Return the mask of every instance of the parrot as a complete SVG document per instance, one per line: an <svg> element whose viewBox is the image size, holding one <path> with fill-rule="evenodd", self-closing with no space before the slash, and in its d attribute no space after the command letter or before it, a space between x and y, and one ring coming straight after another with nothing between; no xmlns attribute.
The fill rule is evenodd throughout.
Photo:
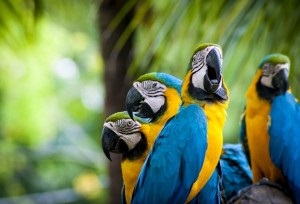
<svg viewBox="0 0 300 204"><path fill-rule="evenodd" d="M300 203L300 175L298 172L300 168L300 154L298 148L300 144L300 135L297 129L300 119L299 105L290 92L288 77L290 68L290 60L288 56L278 53L266 55L260 63L259 67L246 93L246 104L240 132L241 141L244 141L244 148L249 155L253 176L253 183L260 181L264 176L272 182L278 183L286 189L292 196L296 203Z"/></svg>
<svg viewBox="0 0 300 204"><path fill-rule="evenodd" d="M203 43L195 50L193 56L190 61L186 75L183 81L181 95L185 104L195 103L202 107L207 118L207 144L207 148L205 152L205 157L203 167L196 181L192 187L191 192L187 200L190 201L203 187L217 167L221 155L223 143L223 128L225 124L227 116L226 110L227 110L229 103L229 91L223 78L222 71L223 55L221 47L219 45L211 43Z"/></svg>
<svg viewBox="0 0 300 204"><path fill-rule="evenodd" d="M112 151L115 153L123 154L123 158L121 164L122 176L124 184L122 192L124 196L122 196L123 203L131 203L131 196L138 176L145 160L156 138L166 122L177 113L182 103L180 95L182 81L179 79L169 74L161 72L153 72L142 75L138 78L128 92L126 98L127 103L126 104L127 108L131 110L135 107L136 101L139 101L138 108L140 108L144 114L138 115L138 114L134 117L140 125L140 130L138 135L143 135L146 142L146 148L139 148L143 144L143 140L135 140L141 136L136 136L138 130L124 138L120 137L120 141L125 141L117 143L112 141L114 137L110 137L106 132L102 132L102 146L105 153L110 160L108 152ZM121 113L115 114L107 119L104 125L104 130L111 128L106 122L111 123L118 120L123 119L133 122L130 118L134 118L132 112ZM135 146L141 153L133 158L127 156L130 151L127 153L129 149L135 150ZM131 148L125 148L126 151L113 151L116 149L120 149L119 145L130 147ZM114 132L120 135L116 129Z"/></svg>
<svg viewBox="0 0 300 204"><path fill-rule="evenodd" d="M183 104L178 113L173 117L169 119L157 138L144 164L136 185L134 191L132 201L136 203L146 202L151 203L176 203L205 201L204 191L214 200L213 202L219 202L218 193L213 193L210 189L217 191L219 186L218 175L216 168L222 150L213 151L214 146L207 143L214 142L222 144L217 137L222 137L222 129L226 115L226 111L228 96L228 91L223 82L221 71L222 57L222 52L220 47L214 44L207 43L199 46L194 53L190 61L186 76L183 81L181 91L181 97ZM128 106L127 110L130 116L135 111L137 111L137 115L147 117L151 116L145 108L141 108L145 102L136 101ZM205 170L207 165L209 169L209 175L201 174L200 171ZM205 153L213 154L217 152L221 152L217 156L209 155ZM213 122L217 125L221 124L220 130L216 127L214 127ZM215 164L211 164L211 161L206 161L208 157L212 159ZM207 103L208 108L204 108ZM211 131L206 129L210 127ZM215 134L212 133L216 130Z"/></svg>
<svg viewBox="0 0 300 204"><path fill-rule="evenodd" d="M252 172L242 146L240 143L234 144L230 144L228 143L223 145L222 152L220 160L220 164L222 172L223 177L222 178L222 182L225 192L226 200L230 200L234 196L242 189L252 184Z"/></svg>

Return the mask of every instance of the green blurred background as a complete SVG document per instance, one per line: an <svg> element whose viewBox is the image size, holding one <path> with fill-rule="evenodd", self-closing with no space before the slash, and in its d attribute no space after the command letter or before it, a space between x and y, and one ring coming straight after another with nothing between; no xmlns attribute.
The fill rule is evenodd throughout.
<svg viewBox="0 0 300 204"><path fill-rule="evenodd" d="M295 96L300 96L300 57L300 1L294 0L253 1L249 0L173 1L147 0L143 1L131 0L126 1L94 0L2 0L0 4L0 183L0 203L115 203L120 199L118 191L110 190L111 180L119 174L103 155L100 143L100 136L104 118L116 111L123 110L124 98L128 87L137 76L150 71L164 71L183 78L190 57L195 47L201 42L212 42L220 44L223 48L224 58L224 78L230 90L231 103L228 112L228 118L224 131L225 142L238 142L239 121L245 102L245 92L260 61L266 54L280 52L289 56L291 61L290 83ZM124 51L128 51L126 57L127 61L120 66L111 63L122 57ZM120 103L112 108L113 100ZM119 167L119 159L115 164Z"/></svg>

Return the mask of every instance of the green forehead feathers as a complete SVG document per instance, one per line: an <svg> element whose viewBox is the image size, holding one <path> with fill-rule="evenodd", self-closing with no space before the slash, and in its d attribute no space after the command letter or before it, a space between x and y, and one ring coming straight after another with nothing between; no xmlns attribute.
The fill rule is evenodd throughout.
<svg viewBox="0 0 300 204"><path fill-rule="evenodd" d="M115 122L121 119L131 119L127 112L128 111L124 111L122 112L118 112L111 115L104 121L106 122ZM134 119L141 123L142 123L144 122L140 119L136 117L134 117Z"/></svg>
<svg viewBox="0 0 300 204"><path fill-rule="evenodd" d="M264 58L259 65L260 68L262 68L263 64L267 63L274 64L286 64L286 63L290 64L289 56L288 58L286 55L275 53L277 54L270 54L265 57Z"/></svg>
<svg viewBox="0 0 300 204"><path fill-rule="evenodd" d="M191 58L192 59L194 55L195 54L199 51L205 49L206 47L213 46L217 47L221 49L221 48L218 44L208 43L202 43L204 44L200 44L195 50Z"/></svg>
<svg viewBox="0 0 300 204"><path fill-rule="evenodd" d="M130 117L126 111L122 111L124 112L118 112L111 115L106 119L106 122L116 122L117 120L124 119L130 119Z"/></svg>
<svg viewBox="0 0 300 204"><path fill-rule="evenodd" d="M190 59L190 61L187 68L187 73L191 68L191 64L193 60L193 56L198 52L205 49L206 47L213 46L220 48L222 50L221 46L217 45L219 44L209 43L203 43L199 45L194 51Z"/></svg>
<svg viewBox="0 0 300 204"><path fill-rule="evenodd" d="M148 80L157 81L161 83L170 88L174 88L175 89L180 93L181 89L181 85L182 81L179 79L169 74L161 72L152 72L143 75L139 77L136 81L140 82Z"/></svg>

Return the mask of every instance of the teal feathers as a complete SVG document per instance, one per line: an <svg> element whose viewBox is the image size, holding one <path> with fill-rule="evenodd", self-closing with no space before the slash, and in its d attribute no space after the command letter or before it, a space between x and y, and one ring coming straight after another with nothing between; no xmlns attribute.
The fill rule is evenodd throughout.
<svg viewBox="0 0 300 204"><path fill-rule="evenodd" d="M270 140L270 155L272 160L281 170L286 178L290 188L294 196L296 203L300 203L300 172L299 174L300 166L300 126L300 104L296 102L296 100L292 94L288 93L275 97L273 100L270 113L271 120L271 124L269 128Z"/></svg>
<svg viewBox="0 0 300 204"><path fill-rule="evenodd" d="M156 140L154 145L145 162L134 191L132 203L141 203L145 202L152 203L184 203L190 191L191 186L198 176L198 172L201 170L204 157L204 153L199 151L205 151L206 147L206 118L203 110L196 105L191 105L186 107L182 107L177 115L168 122L165 126ZM200 125L195 126L195 123Z"/></svg>
<svg viewBox="0 0 300 204"><path fill-rule="evenodd" d="M228 200L232 197L236 195L241 189L252 184L252 173L248 162L245 154L242 148L241 144L224 144L223 148L223 152L220 159L220 163L222 170L223 177L222 180L223 186L225 190L226 199Z"/></svg>

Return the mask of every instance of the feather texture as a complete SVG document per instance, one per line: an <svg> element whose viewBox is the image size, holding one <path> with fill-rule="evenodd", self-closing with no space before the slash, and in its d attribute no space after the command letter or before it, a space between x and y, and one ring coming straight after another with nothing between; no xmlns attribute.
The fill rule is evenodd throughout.
<svg viewBox="0 0 300 204"><path fill-rule="evenodd" d="M296 203L300 203L300 147L300 133L299 129L300 119L300 106L292 94L286 92L286 94L275 97L272 103L270 114L271 120L271 124L269 128L270 140L270 144L269 148L272 161L281 169L284 175L287 179L290 187L295 197Z"/></svg>
<svg viewBox="0 0 300 204"><path fill-rule="evenodd" d="M223 179L222 177L223 186L225 190L226 198L228 200L235 195L243 188L252 184L252 173L245 154L241 145L242 144L224 144L223 148L223 152L221 156L220 163L222 169Z"/></svg>
<svg viewBox="0 0 300 204"><path fill-rule="evenodd" d="M157 138L151 151L145 162L133 193L132 203L184 203L190 191L191 186L197 178L202 166L207 145L207 138L206 134L207 130L206 125L206 118L202 109L196 105L189 105L189 106L181 108L179 113L167 123Z"/></svg>

